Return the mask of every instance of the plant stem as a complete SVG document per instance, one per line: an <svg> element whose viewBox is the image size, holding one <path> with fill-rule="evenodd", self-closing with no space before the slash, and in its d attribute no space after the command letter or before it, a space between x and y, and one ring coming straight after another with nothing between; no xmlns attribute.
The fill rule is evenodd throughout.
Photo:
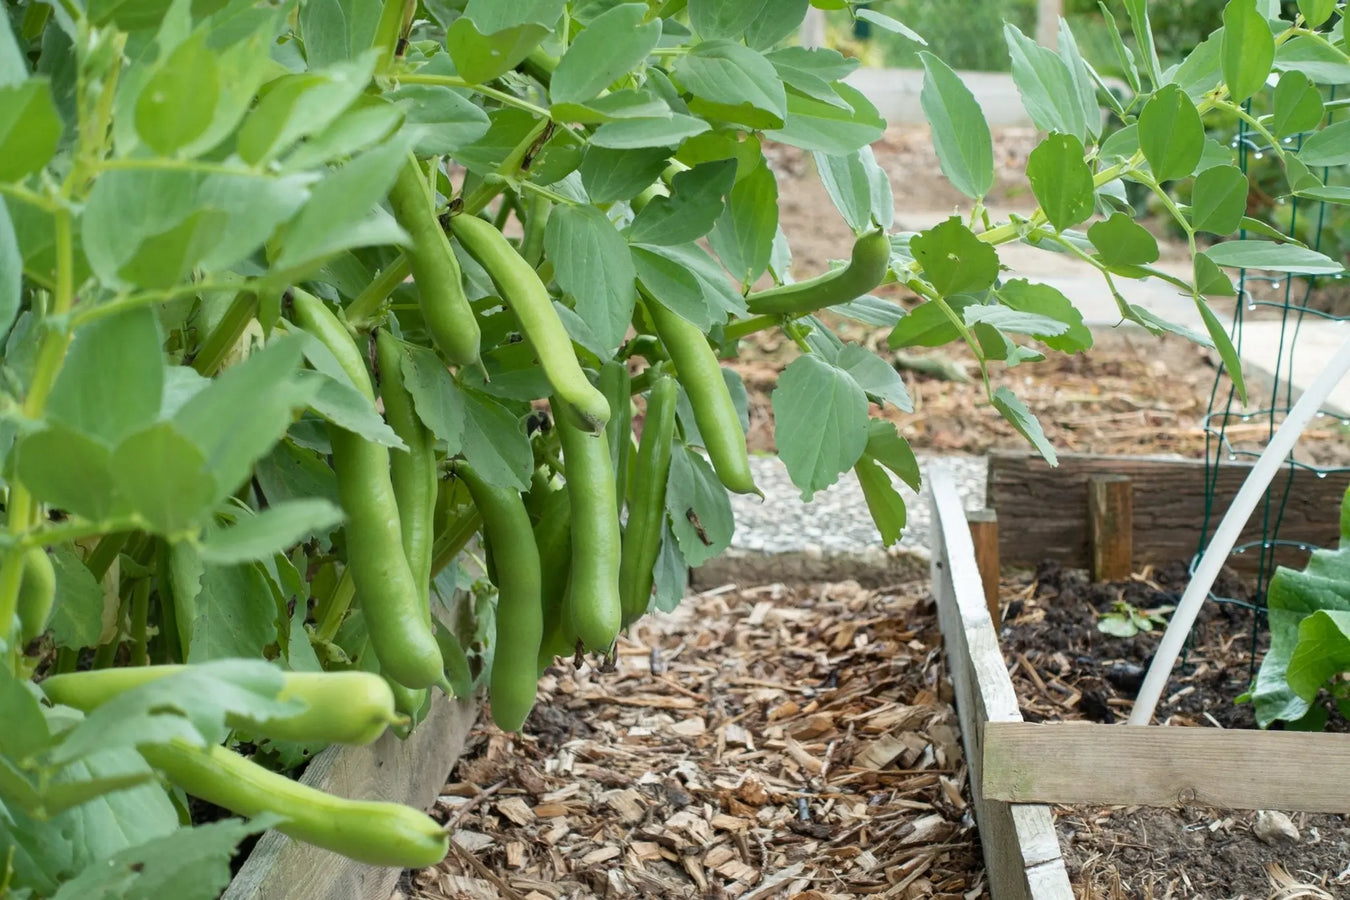
<svg viewBox="0 0 1350 900"><path fill-rule="evenodd" d="M433 579L459 554L478 531L482 523L481 515L477 509L471 507L469 511L450 524L442 534L438 535L433 548L433 559L431 573Z"/></svg>
<svg viewBox="0 0 1350 900"><path fill-rule="evenodd" d="M149 597L151 585L151 579L147 577L137 580L132 589L130 605L132 646L130 660L131 666L143 666L148 663L147 642L147 632Z"/></svg>
<svg viewBox="0 0 1350 900"><path fill-rule="evenodd" d="M729 341L738 341L752 334L774 327L780 323L782 317L766 314L762 314L730 323L725 327L724 332L725 339Z"/></svg>
<svg viewBox="0 0 1350 900"><path fill-rule="evenodd" d="M386 302L392 294L411 274L411 263L406 254L399 253L346 308L344 312L347 323L350 327L360 331L366 330L378 320L383 318Z"/></svg>
<svg viewBox="0 0 1350 900"><path fill-rule="evenodd" d="M122 295L108 302L84 308L72 315L70 321L72 329L137 308L155 305L205 293L250 291L256 294L264 289L264 281L244 281L235 282L216 282L206 281L177 285L169 288Z"/></svg>
<svg viewBox="0 0 1350 900"><path fill-rule="evenodd" d="M242 291L236 295L223 317L201 343L192 361L192 367L201 375L210 377L218 371L225 358L238 341L257 312L258 304L257 295L251 291Z"/></svg>
<svg viewBox="0 0 1350 900"><path fill-rule="evenodd" d="M332 641L336 635L355 595L355 588L350 568L346 567L343 571L332 593L325 603L315 610L316 621L318 622L316 637L324 641Z"/></svg>

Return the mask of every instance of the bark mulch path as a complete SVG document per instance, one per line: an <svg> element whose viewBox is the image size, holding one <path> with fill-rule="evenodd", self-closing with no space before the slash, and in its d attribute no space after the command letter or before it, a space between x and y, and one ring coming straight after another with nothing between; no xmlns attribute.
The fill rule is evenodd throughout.
<svg viewBox="0 0 1350 900"><path fill-rule="evenodd" d="M521 736L505 735L483 720L444 791L436 812L457 827L452 853L439 867L411 874L402 891L416 900L609 897L827 900L863 896L978 900L987 895L967 789L967 776L931 599L924 582L874 592L846 582L826 585L724 587L689 597L674 614L653 616L621 643L613 671L563 662L543 678L540 700Z"/></svg>

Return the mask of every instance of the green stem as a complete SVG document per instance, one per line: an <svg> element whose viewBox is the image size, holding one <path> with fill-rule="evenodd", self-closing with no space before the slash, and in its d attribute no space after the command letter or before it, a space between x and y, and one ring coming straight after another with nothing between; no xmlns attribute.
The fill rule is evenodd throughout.
<svg viewBox="0 0 1350 900"><path fill-rule="evenodd" d="M193 370L206 377L210 377L218 371L225 358L238 341L256 314L258 307L258 296L249 290L237 294L224 315L214 328L201 343L192 361Z"/></svg>
<svg viewBox="0 0 1350 900"><path fill-rule="evenodd" d="M132 588L130 605L132 645L130 659L131 666L145 666L148 662L147 642L149 597L151 585L151 578L140 578Z"/></svg>
<svg viewBox="0 0 1350 900"><path fill-rule="evenodd" d="M81 519L72 519L53 525L32 529L20 537L19 545L25 549L41 546L50 546L98 536L119 537L109 532L120 532L123 539L126 533L143 528L146 523L138 516L130 516L113 520L93 521ZM93 560L107 541L106 537L95 550L90 559L91 569ZM115 556L120 550L120 544L110 549ZM96 577L103 576L101 571ZM111 565L111 559L106 565Z"/></svg>
<svg viewBox="0 0 1350 900"><path fill-rule="evenodd" d="M167 288L122 295L108 302L82 309L71 316L71 328L77 328L95 321L138 308L156 305L205 293L222 292L261 292L264 288L264 283L260 281L218 282L203 281L194 283L182 284Z"/></svg>
<svg viewBox="0 0 1350 900"><path fill-rule="evenodd" d="M433 579L460 553L481 527L482 521L479 511L473 507L450 524L436 539L433 549L433 559L431 573Z"/></svg>
<svg viewBox="0 0 1350 900"><path fill-rule="evenodd" d="M24 533L39 525L40 508L22 482L14 481L10 488L7 511L9 534L17 540L0 561L0 639L9 646L7 663L11 672L18 674L21 648L11 644L11 635L17 616L17 605L24 564L24 547L20 542ZM71 336L65 329L48 327L42 336L31 380L22 408L23 416L30 421L41 420L50 391L63 364ZM74 302L73 224L70 212L64 208L53 212L54 247L56 266L56 289L53 294L49 317L67 316Z"/></svg>
<svg viewBox="0 0 1350 900"><path fill-rule="evenodd" d="M130 535L129 530L104 535L86 561L86 566L97 581L101 581L120 554Z"/></svg>
<svg viewBox="0 0 1350 900"><path fill-rule="evenodd" d="M58 202L27 188L20 184L0 182L0 196L7 195L31 206L53 213L61 207Z"/></svg>
<svg viewBox="0 0 1350 900"><path fill-rule="evenodd" d="M54 674L66 674L74 671L78 668L79 651L71 648L63 648L58 649L56 660L54 666Z"/></svg>
<svg viewBox="0 0 1350 900"><path fill-rule="evenodd" d="M724 336L727 341L738 341L750 335L779 325L782 320L780 316L764 314L729 323L724 330Z"/></svg>
<svg viewBox="0 0 1350 900"><path fill-rule="evenodd" d="M355 596L355 588L350 567L344 569L332 593L324 604L315 610L317 624L316 637L326 642L334 639Z"/></svg>
<svg viewBox="0 0 1350 900"><path fill-rule="evenodd" d="M354 300L345 309L344 314L349 326L359 331L366 330L384 317L387 300L392 294L411 274L411 263L406 254L400 253L394 260L390 262Z"/></svg>

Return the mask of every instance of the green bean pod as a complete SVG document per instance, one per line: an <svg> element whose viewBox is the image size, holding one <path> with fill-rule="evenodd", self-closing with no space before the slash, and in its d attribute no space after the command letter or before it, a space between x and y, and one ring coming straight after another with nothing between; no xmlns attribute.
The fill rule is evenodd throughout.
<svg viewBox="0 0 1350 900"><path fill-rule="evenodd" d="M647 612L654 578L653 574L660 549L665 512L666 491L672 456L678 392L675 379L663 374L653 384L650 391L633 480L633 489L626 528L623 537L620 573L620 588L625 626L639 619Z"/></svg>
<svg viewBox="0 0 1350 900"><path fill-rule="evenodd" d="M420 309L428 332L435 346L451 363L461 366L475 365L479 359L481 335L480 328L463 288L462 273L447 236L438 219L420 167L410 156L401 168L389 195L389 202L397 221L412 238L412 246L404 250L411 264L413 277L418 287Z"/></svg>
<svg viewBox="0 0 1350 900"><path fill-rule="evenodd" d="M534 704L537 685L536 663L542 636L540 560L523 500L519 492L487 483L466 465L456 470L466 484L483 518L485 536L494 556L498 594L496 621L496 643L490 680L490 701L493 720L503 731L514 732L520 729Z"/></svg>
<svg viewBox="0 0 1350 900"><path fill-rule="evenodd" d="M542 588L541 597L543 636L538 656L539 675L558 655L571 654L575 648L576 637L566 610L567 591L570 578L572 551L570 495L566 489L555 490L545 485L546 496L530 498L539 510L539 518L533 529L534 539L540 558Z"/></svg>
<svg viewBox="0 0 1350 900"><path fill-rule="evenodd" d="M395 695L383 678L376 674L358 671L337 672L285 672L278 700L302 700L307 707L296 715L278 718L227 717L227 724L256 736L302 743L337 743L362 745L374 742L389 726L402 721L396 712ZM40 682L40 687L53 702L89 712L127 691L189 669L186 665L154 665L84 671L53 675Z"/></svg>
<svg viewBox="0 0 1350 900"><path fill-rule="evenodd" d="M44 631L54 603L56 587L56 580L53 564L49 555L43 547L33 547L26 551L23 558L24 564L17 601L17 613L19 622L20 642L26 643L40 636Z"/></svg>
<svg viewBox="0 0 1350 900"><path fill-rule="evenodd" d="M405 386L402 365L405 353L402 343L383 328L376 334L376 355L380 377L380 391L386 419L392 430L409 448L407 452L395 450L391 456L391 482L399 508L401 536L406 557L416 582L424 592L429 590L434 539L433 526L438 490L438 478L435 436L416 413L412 396ZM430 622L429 602L422 605Z"/></svg>
<svg viewBox="0 0 1350 900"><path fill-rule="evenodd" d="M413 690L444 682L443 661L423 608L427 602L425 585L418 586L404 552L398 504L391 481L389 450L330 423L328 430L339 499L347 519L345 527L347 562L365 618L370 639L384 674ZM358 390L374 403L374 392L359 350L325 304L302 291L294 291L293 312L298 325L323 340L352 378Z"/></svg>
<svg viewBox="0 0 1350 900"><path fill-rule="evenodd" d="M574 632L588 650L607 652L621 628L622 610L619 592L619 570L621 538L614 478L607 442L603 434L595 435L576 427L565 417L558 417L557 423L566 469L566 488L569 493L572 532L571 617Z"/></svg>
<svg viewBox="0 0 1350 900"><path fill-rule="evenodd" d="M811 279L777 287L749 295L746 300L751 315L803 315L854 300L878 286L884 279L889 269L892 245L884 230L876 229L859 236L855 241L849 263L845 266Z"/></svg>
<svg viewBox="0 0 1350 900"><path fill-rule="evenodd" d="M491 223L472 215L460 215L451 219L451 230L470 255L482 265L497 287L505 303L515 315L563 409L575 418L577 426L597 434L604 428L611 412L604 395L591 384L574 353L571 340L554 308L546 287L534 270Z"/></svg>
<svg viewBox="0 0 1350 900"><path fill-rule="evenodd" d="M615 472L617 506L621 510L627 495L628 483L629 453L632 424L631 377L625 362L611 361L604 364L599 372L598 387L607 399L611 412L609 420L605 427L605 435Z"/></svg>
<svg viewBox="0 0 1350 900"><path fill-rule="evenodd" d="M676 377L687 393L694 412L695 420L714 469L722 482L728 489L738 493L759 493L750 470L745 436L736 410L716 356L700 329L656 302L648 302L645 307L676 369Z"/></svg>
<svg viewBox="0 0 1350 900"><path fill-rule="evenodd" d="M442 861L449 848L448 831L428 816L411 807L395 803L345 799L320 791L269 770L219 745L200 749L177 739L171 744L142 745L139 749L146 761L188 794L248 818L269 812L283 817L276 830L291 837L371 865L404 868L424 868Z"/></svg>

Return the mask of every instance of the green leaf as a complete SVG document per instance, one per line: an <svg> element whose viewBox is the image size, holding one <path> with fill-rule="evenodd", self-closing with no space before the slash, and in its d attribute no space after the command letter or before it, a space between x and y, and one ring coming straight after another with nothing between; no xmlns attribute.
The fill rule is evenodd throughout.
<svg viewBox="0 0 1350 900"><path fill-rule="evenodd" d="M53 99L50 84L46 78L34 77L21 82L0 86L0 181L19 181L45 167L58 147L64 129Z"/></svg>
<svg viewBox="0 0 1350 900"><path fill-rule="evenodd" d="M60 883L83 871L96 868L99 863L136 842L150 840L171 833L179 827L178 816L167 792L158 784L148 783L104 795L69 809L47 820L34 819L15 808L0 804L0 855L11 861L16 883L29 886L47 896L55 894ZM126 747L98 752L55 773L47 789L53 793L81 783L125 780L153 774L137 752Z"/></svg>
<svg viewBox="0 0 1350 900"><path fill-rule="evenodd" d="M1230 0L1223 9L1222 69L1233 103L1240 103L1255 95L1264 85L1274 63L1276 50L1275 39L1266 18L1258 9L1258 0Z"/></svg>
<svg viewBox="0 0 1350 900"><path fill-rule="evenodd" d="M1307 167L1339 166L1350 164L1350 118L1330 125L1309 136L1298 150L1298 159Z"/></svg>
<svg viewBox="0 0 1350 900"><path fill-rule="evenodd" d="M554 265L555 278L563 291L574 298L576 312L584 319L607 350L613 350L622 342L627 332L636 300L636 272L626 243L608 217L595 206L558 206L549 216L545 231L545 252Z"/></svg>
<svg viewBox="0 0 1350 900"><path fill-rule="evenodd" d="M1344 271L1344 267L1334 260L1313 250L1297 246L1256 240L1233 240L1218 244L1205 251L1207 256L1218 265L1228 267L1258 269L1299 274L1336 274Z"/></svg>
<svg viewBox="0 0 1350 900"><path fill-rule="evenodd" d="M263 568L256 564L223 566L207 564L203 568L200 591L197 597L197 616L191 625L192 640L186 662L197 663L213 660L260 659L266 646L278 640L276 614L270 583Z"/></svg>
<svg viewBox="0 0 1350 900"><path fill-rule="evenodd" d="M1052 50L1038 45L1009 22L1004 27L1004 34L1010 55L1014 80L1030 117L1041 131L1069 134L1085 142L1099 130L1095 102L1089 116L1080 101L1081 95L1073 74L1063 59Z"/></svg>
<svg viewBox="0 0 1350 900"><path fill-rule="evenodd" d="M11 28L9 17L0 18L0 89L22 82L28 75L28 68L25 59Z"/></svg>
<svg viewBox="0 0 1350 900"><path fill-rule="evenodd" d="M868 8L861 8L856 11L856 17L861 20L872 24L924 46L928 43L920 34L892 17Z"/></svg>
<svg viewBox="0 0 1350 900"><path fill-rule="evenodd" d="M841 474L855 465L865 449L867 438L868 402L865 393L850 373L808 354L795 360L782 372L771 399L775 420L775 442L789 475L801 491L803 500L809 501L815 492L833 485Z"/></svg>
<svg viewBox="0 0 1350 900"><path fill-rule="evenodd" d="M333 471L316 452L299 446L290 440L283 440L258 462L254 473L270 505L296 499L320 498L336 504L338 500L336 481Z"/></svg>
<svg viewBox="0 0 1350 900"><path fill-rule="evenodd" d="M67 546L58 546L52 551L52 560L56 578L56 601L48 624L54 641L58 647L76 650L97 645L102 631L102 616L104 603L103 590L83 561Z"/></svg>
<svg viewBox="0 0 1350 900"><path fill-rule="evenodd" d="M1195 105L1185 93L1173 84L1160 89L1146 104L1139 117L1138 128L1140 147L1153 172L1155 180L1161 182L1179 179L1191 174L1202 159L1205 137L1204 128Z"/></svg>
<svg viewBox="0 0 1350 900"><path fill-rule="evenodd" d="M919 346L933 347L942 346L960 338L962 333L938 302L928 301L914 308L898 321L889 336L887 345L892 349Z"/></svg>
<svg viewBox="0 0 1350 900"><path fill-rule="evenodd" d="M981 108L972 93L950 67L933 55L924 52L919 55L925 70L925 78L921 96L922 109L932 129L932 137L942 172L957 189L972 199L983 198L993 186L995 174L992 137Z"/></svg>
<svg viewBox="0 0 1350 900"><path fill-rule="evenodd" d="M995 304L974 304L963 309L963 319L970 328L982 324L989 325L1000 331L1030 335L1039 338L1060 336L1067 332L1069 325L1051 317L1021 311Z"/></svg>
<svg viewBox="0 0 1350 900"><path fill-rule="evenodd" d="M1201 297L1197 295L1195 299L1196 306L1205 324L1208 333L1223 362L1225 368L1234 385L1241 403L1246 404L1247 396L1241 358L1230 337L1226 328Z"/></svg>
<svg viewBox="0 0 1350 900"><path fill-rule="evenodd" d="M82 228L85 250L95 272L107 285L167 288L184 280L193 270L216 271L230 267L259 249L280 223L292 217L308 197L305 178L290 176L276 178L250 175L204 174L188 170L165 169L157 170L113 170L99 176L86 204Z"/></svg>
<svg viewBox="0 0 1350 900"><path fill-rule="evenodd" d="M164 366L161 349L163 340L158 318L149 308L142 308L97 320L77 332L49 397L47 411L49 418L101 441L109 447L115 446L125 435L154 421L160 412L164 383Z"/></svg>
<svg viewBox="0 0 1350 900"><path fill-rule="evenodd" d="M832 83L843 79L859 66L858 61L844 56L833 50L824 48L785 47L767 54L766 58L772 63L784 84L801 94L826 104L845 109L848 105L835 90Z"/></svg>
<svg viewBox="0 0 1350 900"><path fill-rule="evenodd" d="M346 250L364 246L406 243L406 235L379 204L388 192L407 153L407 144L397 139L361 154L336 171L329 174L312 188L309 199L286 231L282 250L273 264L277 269L303 269L316 267L322 262Z"/></svg>
<svg viewBox="0 0 1350 900"><path fill-rule="evenodd" d="M661 303L688 321L707 331L714 325L725 322L729 314L741 314L745 312L744 298L734 290L721 268L695 243L672 247L635 245L630 247L639 283Z"/></svg>
<svg viewBox="0 0 1350 900"><path fill-rule="evenodd" d="M689 105L692 111L706 118L741 124L756 129L780 128L784 125L787 112L787 97L782 83L773 65L761 54L731 40L714 40L696 45L676 62L672 74L677 83L694 96Z"/></svg>
<svg viewBox="0 0 1350 900"><path fill-rule="evenodd" d="M0 197L0 339L8 334L20 307L22 290L23 261L16 234L4 199Z"/></svg>
<svg viewBox="0 0 1350 900"><path fill-rule="evenodd" d="M23 762L42 753L50 743L51 737L38 697L30 684L17 678L7 670L0 674L0 715L8 726L0 736L0 757L7 757L13 761Z"/></svg>
<svg viewBox="0 0 1350 900"><path fill-rule="evenodd" d="M1203 252L1197 252L1194 259L1193 274L1196 293L1202 296L1235 296L1236 292L1231 280L1216 263Z"/></svg>
<svg viewBox="0 0 1350 900"><path fill-rule="evenodd" d="M921 487L921 470L917 459L909 442L900 436L893 422L880 419L871 419L868 424L868 433L865 458L875 460L893 472L914 491L919 491Z"/></svg>
<svg viewBox="0 0 1350 900"><path fill-rule="evenodd" d="M734 519L728 493L705 458L682 443L672 455L666 497L668 520L682 556L688 566L695 568L721 553L729 546L734 530Z"/></svg>
<svg viewBox="0 0 1350 900"><path fill-rule="evenodd" d="M792 19L793 28L801 22L801 16L783 15L776 0L690 0L688 7L690 23L697 34L704 39L724 39L739 40L758 20L779 18Z"/></svg>
<svg viewBox="0 0 1350 900"><path fill-rule="evenodd" d="M483 479L492 485L520 490L527 489L534 469L532 448L518 417L507 408L487 394L461 387L465 415L465 426L462 451L469 462Z"/></svg>
<svg viewBox="0 0 1350 900"><path fill-rule="evenodd" d="M1321 687L1334 677L1350 670L1350 611L1332 610L1317 610L1302 620L1298 627L1298 641L1290 657L1286 676L1291 689L1304 700L1313 701Z"/></svg>
<svg viewBox="0 0 1350 900"><path fill-rule="evenodd" d="M656 608L665 612L671 612L676 608L687 593L689 581L689 568L680 551L678 541L673 532L668 517L663 521L661 545L654 572L655 592L653 603Z"/></svg>
<svg viewBox="0 0 1350 900"><path fill-rule="evenodd" d="M671 152L667 147L640 147L635 149L613 150L592 145L587 148L579 170L582 184L593 203L608 203L632 199L654 183L669 164Z"/></svg>
<svg viewBox="0 0 1350 900"><path fill-rule="evenodd" d="M229 565L270 559L274 554L283 552L307 536L327 533L341 523L344 517L342 510L330 501L315 498L294 500L270 506L258 514L242 518L234 526L211 533L200 548L203 562L219 565Z"/></svg>
<svg viewBox="0 0 1350 900"><path fill-rule="evenodd" d="M201 450L169 422L161 422L127 436L112 453L111 470L120 492L135 511L143 517L153 533L172 537L194 530L200 518L213 505L217 487Z"/></svg>
<svg viewBox="0 0 1350 900"><path fill-rule="evenodd" d="M591 146L612 149L628 149L660 147L676 147L687 138L711 130L711 126L703 120L683 114L673 114L669 117L655 118L637 118L614 121L600 126L591 137Z"/></svg>
<svg viewBox="0 0 1350 900"><path fill-rule="evenodd" d="M266 92L246 118L237 135L237 151L246 164L257 165L279 157L300 140L323 130L355 102L369 84L377 58L376 51L368 51L356 60L333 65L321 70L285 76L270 83Z"/></svg>
<svg viewBox="0 0 1350 900"><path fill-rule="evenodd" d="M737 164L735 160L719 160L700 164L675 176L669 197L655 197L638 213L629 229L628 238L633 243L667 245L685 244L697 240L711 231L725 206L724 198L734 184Z"/></svg>
<svg viewBox="0 0 1350 900"><path fill-rule="evenodd" d="M1094 344L1091 332L1083 322L1082 315L1065 295L1049 285L1032 283L1019 279L1007 283L998 289L998 297L1004 306L1022 313L1058 322L1067 327L1059 334L1029 332L1047 346L1059 351L1072 353L1088 349Z"/></svg>
<svg viewBox="0 0 1350 900"><path fill-rule="evenodd" d="M1193 187L1191 213L1192 225L1196 231L1204 231L1219 235L1228 235L1237 231L1246 212L1249 187L1248 177L1242 170L1234 166L1217 166L1205 170L1198 175Z"/></svg>
<svg viewBox="0 0 1350 900"><path fill-rule="evenodd" d="M821 181L835 206L856 234L872 228L874 222L887 229L893 224L894 200L885 172L877 165L871 147L864 147L852 154L838 156L816 153L814 157Z"/></svg>
<svg viewBox="0 0 1350 900"><path fill-rule="evenodd" d="M1155 87L1159 87L1164 83L1154 37L1154 31L1148 12L1148 0L1124 0L1132 31L1151 78Z"/></svg>
<svg viewBox="0 0 1350 900"><path fill-rule="evenodd" d="M283 166L286 171L297 172L344 160L385 142L391 138L405 119L403 111L383 98L366 95L361 98L324 130L303 143L286 155Z"/></svg>
<svg viewBox="0 0 1350 900"><path fill-rule="evenodd" d="M737 181L728 196L726 205L709 237L710 244L724 266L745 285L753 283L768 267L779 220L777 181L766 162L761 162L747 175Z"/></svg>
<svg viewBox="0 0 1350 900"><path fill-rule="evenodd" d="M295 411L307 405L315 388L313 382L302 383L295 377L300 361L300 342L290 337L269 342L263 350L254 352L243 363L230 367L184 405L172 419L182 434L191 435L195 444L205 452L208 467L215 477L218 500L234 490L247 479L255 462L268 453L290 426Z"/></svg>
<svg viewBox="0 0 1350 900"><path fill-rule="evenodd" d="M873 521L881 535L884 546L891 546L901 539L906 522L906 507L903 499L892 485L891 480L882 467L865 455L853 466Z"/></svg>
<svg viewBox="0 0 1350 900"><path fill-rule="evenodd" d="M1051 466L1057 466L1057 457L1053 447L1046 438L1038 420L1007 387L999 387L994 393L992 399L993 404L1003 417L1013 425L1038 451Z"/></svg>
<svg viewBox="0 0 1350 900"><path fill-rule="evenodd" d="M1168 80L1184 91L1193 101L1200 102L1206 94L1218 86L1222 82L1223 29L1217 29L1191 51L1181 63L1167 73Z"/></svg>
<svg viewBox="0 0 1350 900"><path fill-rule="evenodd" d="M893 327L906 316L906 310L897 304L871 295L865 295L847 303L829 307L832 313L864 324L882 327Z"/></svg>
<svg viewBox="0 0 1350 900"><path fill-rule="evenodd" d="M307 63L311 69L319 69L355 58L372 46L383 8L381 0L308 0L300 7L299 20Z"/></svg>
<svg viewBox="0 0 1350 900"><path fill-rule="evenodd" d="M643 23L647 13L646 4L624 3L610 9L593 20L577 35L559 63L550 83L550 96L554 102L584 103L594 98L616 81L639 67L661 38L662 23L659 18Z"/></svg>
<svg viewBox="0 0 1350 900"><path fill-rule="evenodd" d="M510 71L528 56L548 34L549 28L535 24L523 24L487 34L480 31L472 17L465 15L454 21L446 31L445 46L458 74L471 84L484 84Z"/></svg>
<svg viewBox="0 0 1350 900"><path fill-rule="evenodd" d="M464 17L475 23L484 33L489 35L522 25L533 24L549 28L556 24L563 12L566 4L565 0L516 0L505 5L497 0L470 0L464 10Z"/></svg>
<svg viewBox="0 0 1350 900"><path fill-rule="evenodd" d="M1027 173L1033 193L1050 222L1060 232L1086 220L1093 213L1095 202L1095 187L1093 173L1085 158L1083 145L1079 138L1071 134L1052 133L1031 152L1028 160Z"/></svg>
<svg viewBox="0 0 1350 900"><path fill-rule="evenodd" d="M159 154L169 155L203 135L213 120L220 91L219 74L214 55L207 47L207 31L198 31L160 62L142 89L135 105L135 123L137 131L144 143Z"/></svg>
<svg viewBox="0 0 1350 900"><path fill-rule="evenodd" d="M487 114L471 100L466 92L449 87L428 85L405 85L387 95L406 115L403 134L413 140L412 149L419 156L431 156L452 154L482 138L489 131L489 120Z"/></svg>
<svg viewBox="0 0 1350 900"><path fill-rule="evenodd" d="M354 386L345 376L338 378L316 372L303 372L298 374L302 382L314 383L309 403L313 410L330 423L362 437L370 442L394 449L407 450L406 445L381 417L372 400Z"/></svg>
<svg viewBox="0 0 1350 900"><path fill-rule="evenodd" d="M97 521L111 517L126 508L111 475L111 451L106 445L61 425L53 426L23 435L15 444L15 474L35 498L56 508Z"/></svg>
<svg viewBox="0 0 1350 900"><path fill-rule="evenodd" d="M1088 230L1087 234L1102 261L1109 266L1131 266L1148 265L1158 260L1160 253L1157 241L1149 231L1125 213L1117 212L1105 221L1094 223Z"/></svg>
<svg viewBox="0 0 1350 900"><path fill-rule="evenodd" d="M756 16L742 34L747 44L754 49L766 52L798 29L809 7L809 0L776 0L771 4L766 1L766 8L771 5L773 10L773 14ZM733 33L730 37L734 39L738 35Z"/></svg>
<svg viewBox="0 0 1350 900"><path fill-rule="evenodd" d="M857 344L851 343L845 345L835 361L836 366L850 375L860 388L879 403L889 403L902 412L913 412L913 404L903 380L898 371L872 352Z"/></svg>
<svg viewBox="0 0 1350 900"><path fill-rule="evenodd" d="M161 837L122 850L99 865L89 867L67 883L53 896L53 900L148 900L170 896L178 900L214 900L229 883L232 876L230 860L241 841L270 827L275 821L269 816L246 822L236 819L228 819L194 827L179 829Z"/></svg>
<svg viewBox="0 0 1350 900"><path fill-rule="evenodd" d="M1321 93L1302 72L1290 71L1282 74L1274 92L1271 130L1278 137L1284 137L1315 129L1321 121L1324 113L1324 106Z"/></svg>
<svg viewBox="0 0 1350 900"><path fill-rule="evenodd" d="M1301 626L1306 619L1320 613L1327 617L1334 612L1333 623L1350 613L1350 541L1345 532L1344 524L1350 505L1342 498L1342 534L1339 549L1315 549L1302 572L1279 566L1269 584L1267 598L1270 646L1262 661L1251 696L1257 724L1264 728L1278 720L1293 722L1308 713L1310 703L1295 691L1288 678L1292 657L1299 645ZM1295 675L1305 691L1315 672L1315 664L1309 647L1300 662L1305 668ZM1310 625L1314 636L1319 627Z"/></svg>
<svg viewBox="0 0 1350 900"><path fill-rule="evenodd" d="M1337 5L1336 0L1298 0L1298 8L1310 27L1317 28L1327 21L1334 13Z"/></svg>
<svg viewBox="0 0 1350 900"><path fill-rule="evenodd" d="M1283 71L1300 71L1316 83L1326 85L1340 85L1350 83L1350 68L1342 49L1332 45L1324 39L1300 36L1288 41L1278 48L1276 60L1277 67Z"/></svg>
<svg viewBox="0 0 1350 900"><path fill-rule="evenodd" d="M833 154L846 154L879 140L885 129L885 122L870 101L860 92L846 84L836 83L830 87L842 105L837 105L790 91L787 97L787 114L784 126L780 129L767 131L765 137L809 151L817 151Z"/></svg>
<svg viewBox="0 0 1350 900"><path fill-rule="evenodd" d="M452 375L434 351L415 345L404 345L403 374L406 386L413 399L416 412L425 425L440 439L456 449L462 447L466 417L464 402Z"/></svg>
<svg viewBox="0 0 1350 900"><path fill-rule="evenodd" d="M944 296L985 290L993 285L998 276L999 260L994 248L981 240L963 224L959 216L954 216L940 224L911 238L910 249L923 268L924 277Z"/></svg>

